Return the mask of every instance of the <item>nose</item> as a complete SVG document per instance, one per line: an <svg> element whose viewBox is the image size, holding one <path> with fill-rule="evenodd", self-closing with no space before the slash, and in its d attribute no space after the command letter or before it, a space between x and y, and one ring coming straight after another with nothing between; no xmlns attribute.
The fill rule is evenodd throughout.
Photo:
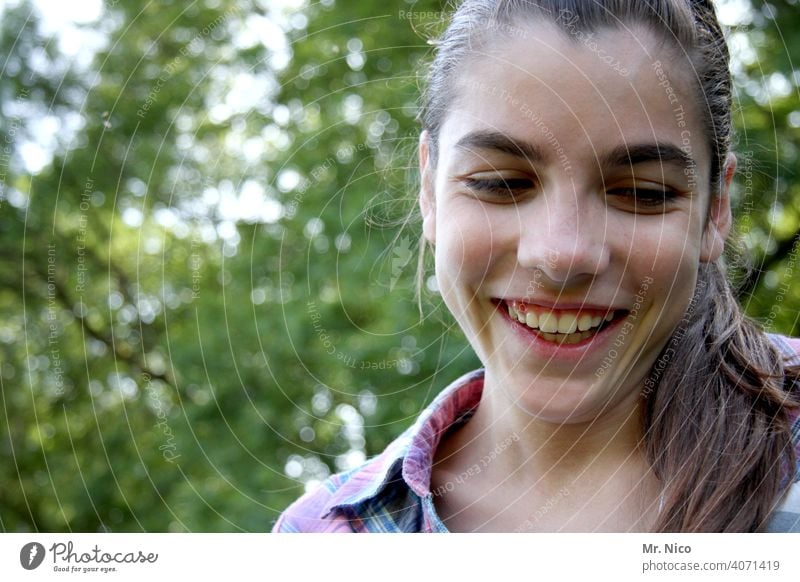
<svg viewBox="0 0 800 582"><path fill-rule="evenodd" d="M518 262L521 267L534 270L555 286L584 283L601 273L609 266L610 256L609 241L613 233L609 232L606 217L606 207L596 199L583 195L571 186L542 193L530 206L520 213L520 233L517 252Z"/></svg>

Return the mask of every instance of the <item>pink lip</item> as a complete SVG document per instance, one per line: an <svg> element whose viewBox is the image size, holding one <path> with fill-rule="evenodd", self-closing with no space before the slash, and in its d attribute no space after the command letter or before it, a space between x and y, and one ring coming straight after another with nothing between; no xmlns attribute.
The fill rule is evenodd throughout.
<svg viewBox="0 0 800 582"><path fill-rule="evenodd" d="M585 359L593 359L592 356L607 352L608 343L612 341L622 323L627 317L627 310L621 313L592 336L575 344L560 344L546 340L535 331L511 317L508 313L508 302L513 300L500 300L498 304L498 310L517 336L523 341L534 354L553 364L562 363L573 366L579 361ZM547 305L527 302L527 303L550 309L570 309L567 305L574 305L571 309L594 309L607 313L612 310L607 306L601 307L590 306L583 304L568 304L564 303Z"/></svg>

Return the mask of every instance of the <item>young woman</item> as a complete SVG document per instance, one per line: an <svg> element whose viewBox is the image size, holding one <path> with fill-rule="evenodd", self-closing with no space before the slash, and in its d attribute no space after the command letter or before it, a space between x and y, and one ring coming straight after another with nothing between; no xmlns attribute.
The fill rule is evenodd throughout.
<svg viewBox="0 0 800 582"><path fill-rule="evenodd" d="M279 519L274 531L418 532L511 531L800 531L796 370L788 365L800 346L793 340L764 334L742 316L719 263L732 224L728 193L737 162L729 151L731 91L727 47L710 2L689 0L464 0L438 44L423 105L420 148L423 237L434 249L437 281L443 298L485 367L449 385L406 433L363 467L335 477L291 506Z"/></svg>

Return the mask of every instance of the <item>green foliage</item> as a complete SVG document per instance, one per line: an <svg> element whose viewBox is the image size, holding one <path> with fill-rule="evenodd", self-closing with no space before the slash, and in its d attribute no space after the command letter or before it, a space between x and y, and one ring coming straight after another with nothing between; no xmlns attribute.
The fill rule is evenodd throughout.
<svg viewBox="0 0 800 582"><path fill-rule="evenodd" d="M800 24L800 14L794 1L767 2L756 0L746 23L732 33L740 60L734 72L738 87L735 120L737 128L736 150L739 164L736 214L738 230L750 252L751 272L742 278L742 302L748 312L770 330L795 335L800 334L798 311L800 304L800 275L797 263L800 239L800 182L797 175L798 157L800 150L800 89L795 63L800 56L800 40L794 32Z"/></svg>
<svg viewBox="0 0 800 582"><path fill-rule="evenodd" d="M412 293L417 232L366 227L371 205L385 219L385 205L406 188L407 164L413 159L417 61L429 49L412 25L391 11L365 15L318 5L307 8L307 27L296 15L233 2L140 6L123 2L107 8L109 41L85 71L64 64L52 39L40 38L28 4L8 9L3 17L3 44L7 58L2 88L5 133L16 148L5 169L2 232L2 377L4 453L0 515L3 530L160 530L264 531L303 486L378 450L401 431L442 385L431 373L443 366L447 375L475 366L474 360L446 339L437 320L420 321ZM55 149L52 162L31 176L22 163L20 136L42 112L62 120L71 115L80 127ZM267 18L288 30L289 51L283 51ZM294 57L281 69L282 51ZM50 59L33 69L31 61Z"/></svg>
<svg viewBox="0 0 800 582"><path fill-rule="evenodd" d="M265 531L305 484L382 450L447 382L479 364L435 298L425 299L421 318L414 294L419 228L403 220L415 206L416 105L431 38L441 27L441 1L399 2L396 9L355 2L314 2L298 11L276 8L269 2L210 1L108 4L104 18L83 28L108 38L88 68L60 53L56 39L42 34L30 4L6 7L0 26L2 54L0 144L8 148L0 158L0 382L2 388L0 526L3 531ZM797 166L797 79L790 67L800 54L798 44L783 46L777 33L800 23L790 3L772 3L778 17L752 23L758 59L740 73L739 152L751 157L753 184L739 183L740 206L748 209L742 230L769 272L751 279L750 311L780 330L797 332L797 286L775 299L784 278L796 282L791 249L780 255L782 243L797 236L797 182L787 169ZM767 100L747 87L779 72L792 82L790 94ZM52 160L33 171L24 164L26 143L51 139Z"/></svg>

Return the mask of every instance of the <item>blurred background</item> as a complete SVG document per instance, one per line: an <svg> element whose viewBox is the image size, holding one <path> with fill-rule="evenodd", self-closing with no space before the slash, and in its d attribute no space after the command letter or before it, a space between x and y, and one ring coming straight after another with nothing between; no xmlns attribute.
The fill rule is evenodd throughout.
<svg viewBox="0 0 800 582"><path fill-rule="evenodd" d="M0 1L0 531L269 531L282 508L333 472L353 467L380 450L411 423L433 396L461 373L480 365L438 300L429 268L421 313L415 297L419 227L406 218L416 202L417 99L431 47L451 7L442 1L394 1L391 6L341 0L161 0ZM735 57L738 175L735 191L740 238L751 254L752 272L736 272L745 309L772 331L799 334L800 287L796 259L800 230L800 183L797 179L800 113L800 8L795 0L718 2Z"/></svg>

